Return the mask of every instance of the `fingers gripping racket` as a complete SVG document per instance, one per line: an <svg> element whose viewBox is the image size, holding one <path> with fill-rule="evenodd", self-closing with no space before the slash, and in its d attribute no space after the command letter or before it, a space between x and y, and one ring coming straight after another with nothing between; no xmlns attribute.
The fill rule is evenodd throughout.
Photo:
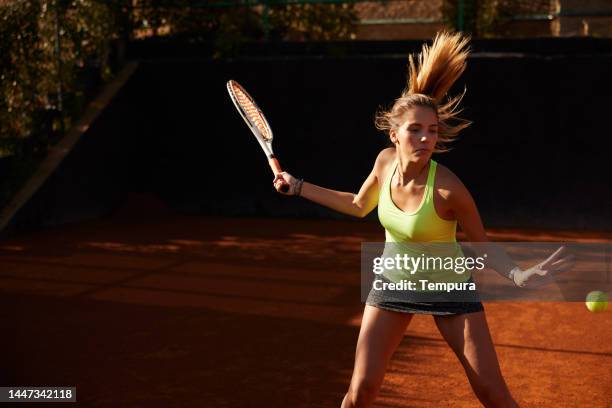
<svg viewBox="0 0 612 408"><path fill-rule="evenodd" d="M273 152L272 146L273 134L271 129L265 117L251 96L246 91L243 87L233 80L228 80L227 85L228 93L236 108L251 130L267 157L270 166L275 176L282 172L280 165ZM284 183L280 186L280 190L285 193L289 191L289 185Z"/></svg>

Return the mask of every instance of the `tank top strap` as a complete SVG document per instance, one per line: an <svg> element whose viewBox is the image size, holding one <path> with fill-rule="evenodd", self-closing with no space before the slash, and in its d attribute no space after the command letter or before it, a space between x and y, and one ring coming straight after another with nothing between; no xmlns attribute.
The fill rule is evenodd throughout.
<svg viewBox="0 0 612 408"><path fill-rule="evenodd" d="M387 174L385 179L384 186L386 186L387 191L391 183L391 180L396 172L399 165L397 158L394 160L390 170Z"/></svg>
<svg viewBox="0 0 612 408"><path fill-rule="evenodd" d="M430 163L426 185L426 195L425 199L426 201L430 201L433 196L435 180L435 176L436 172L437 164L433 159L430 159Z"/></svg>

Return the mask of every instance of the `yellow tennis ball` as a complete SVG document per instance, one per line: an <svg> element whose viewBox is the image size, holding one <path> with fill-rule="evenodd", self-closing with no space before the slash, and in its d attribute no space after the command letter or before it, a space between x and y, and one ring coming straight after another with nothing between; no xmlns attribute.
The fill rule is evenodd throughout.
<svg viewBox="0 0 612 408"><path fill-rule="evenodd" d="M589 311L594 312L602 312L606 310L608 306L608 297L604 292L600 291L592 291L587 295L586 300L586 306Z"/></svg>

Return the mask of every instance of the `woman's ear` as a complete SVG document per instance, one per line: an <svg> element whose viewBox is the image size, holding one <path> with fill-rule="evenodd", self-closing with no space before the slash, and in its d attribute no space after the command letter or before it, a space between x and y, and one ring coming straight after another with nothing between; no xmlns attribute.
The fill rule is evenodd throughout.
<svg viewBox="0 0 612 408"><path fill-rule="evenodd" d="M391 129L389 133L389 137L391 141L394 144L398 144L397 133L395 129Z"/></svg>

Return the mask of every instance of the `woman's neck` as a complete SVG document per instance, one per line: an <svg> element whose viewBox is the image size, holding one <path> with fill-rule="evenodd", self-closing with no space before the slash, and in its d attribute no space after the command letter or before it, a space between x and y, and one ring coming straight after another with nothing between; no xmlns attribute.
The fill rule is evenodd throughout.
<svg viewBox="0 0 612 408"><path fill-rule="evenodd" d="M398 155L397 159L398 161L398 168L399 172L398 176L398 182L403 186L407 185L411 181L416 179L426 171L429 167L430 160L423 162L405 161Z"/></svg>

